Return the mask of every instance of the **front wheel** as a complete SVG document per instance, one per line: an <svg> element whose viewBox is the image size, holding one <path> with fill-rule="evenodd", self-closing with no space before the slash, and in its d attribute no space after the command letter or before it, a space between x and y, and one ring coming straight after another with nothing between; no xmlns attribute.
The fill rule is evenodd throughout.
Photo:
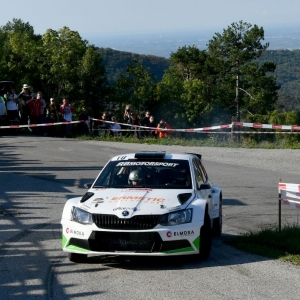
<svg viewBox="0 0 300 300"><path fill-rule="evenodd" d="M212 234L210 217L209 216L207 211L205 214L204 221L204 223L200 230L200 245L199 256L200 260L206 260L209 256L211 251L212 241Z"/></svg>
<svg viewBox="0 0 300 300"><path fill-rule="evenodd" d="M68 256L68 257L71 262L80 263L85 263L87 260L87 254L86 254L70 253L69 251Z"/></svg>
<svg viewBox="0 0 300 300"><path fill-rule="evenodd" d="M212 233L214 237L218 237L221 236L222 232L222 202L220 198L219 209L219 216L213 220L213 224Z"/></svg>

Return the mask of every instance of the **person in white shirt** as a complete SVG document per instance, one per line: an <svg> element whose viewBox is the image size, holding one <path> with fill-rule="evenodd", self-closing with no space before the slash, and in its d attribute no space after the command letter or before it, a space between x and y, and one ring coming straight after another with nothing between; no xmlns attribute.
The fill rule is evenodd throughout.
<svg viewBox="0 0 300 300"><path fill-rule="evenodd" d="M6 104L7 114L10 121L19 121L19 106L18 108L19 102L17 94L15 94L14 90L10 90L12 91L9 91L4 95L6 99Z"/></svg>
<svg viewBox="0 0 300 300"><path fill-rule="evenodd" d="M116 123L114 123L113 125L112 123L111 129L112 135L115 136L119 136L119 133L121 128L120 124ZM110 119L114 122L116 122L116 118L114 117L113 117Z"/></svg>

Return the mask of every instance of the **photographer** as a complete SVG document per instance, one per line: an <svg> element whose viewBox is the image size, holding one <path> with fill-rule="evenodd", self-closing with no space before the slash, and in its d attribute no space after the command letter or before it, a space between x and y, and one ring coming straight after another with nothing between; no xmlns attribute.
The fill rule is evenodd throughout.
<svg viewBox="0 0 300 300"><path fill-rule="evenodd" d="M26 84L24 84L22 90L18 96L19 104L19 109L21 116L20 115L21 120L21 124L25 125L29 123L28 122L30 118L30 109L28 105L28 102L31 98L31 91L29 90L29 86Z"/></svg>
<svg viewBox="0 0 300 300"><path fill-rule="evenodd" d="M171 131L169 130L158 130L161 129L171 129L171 126L163 119L161 119L157 127L157 130L155 132L158 136L160 138L167 138L171 135Z"/></svg>
<svg viewBox="0 0 300 300"><path fill-rule="evenodd" d="M130 105L126 105L123 117L124 123L131 124L131 125L135 122L134 121L132 117L132 109ZM125 125L125 129L129 130L129 134L128 132L127 136L133 135L133 131L131 131L131 126L126 126Z"/></svg>

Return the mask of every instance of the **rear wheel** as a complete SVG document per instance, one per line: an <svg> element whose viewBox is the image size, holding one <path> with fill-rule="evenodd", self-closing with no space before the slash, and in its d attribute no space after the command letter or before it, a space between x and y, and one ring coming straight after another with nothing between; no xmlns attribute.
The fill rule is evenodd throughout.
<svg viewBox="0 0 300 300"><path fill-rule="evenodd" d="M87 260L87 254L86 254L70 253L69 251L68 256L69 260L76 263L85 263Z"/></svg>
<svg viewBox="0 0 300 300"><path fill-rule="evenodd" d="M210 218L207 211L205 212L204 223L200 230L200 247L199 256L200 260L204 260L208 258L210 254L211 250L212 242L212 236L211 223Z"/></svg>
<svg viewBox="0 0 300 300"><path fill-rule="evenodd" d="M219 216L213 220L213 224L212 233L214 237L218 237L221 236L222 230L222 201L220 198L219 211Z"/></svg>

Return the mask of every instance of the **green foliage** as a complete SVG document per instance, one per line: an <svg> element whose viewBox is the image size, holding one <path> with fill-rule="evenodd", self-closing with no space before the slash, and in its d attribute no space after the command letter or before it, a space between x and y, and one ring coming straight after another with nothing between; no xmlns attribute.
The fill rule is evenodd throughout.
<svg viewBox="0 0 300 300"><path fill-rule="evenodd" d="M221 93L218 93L218 103L225 108L233 110L235 104L239 120L241 114L242 119L249 114L259 113L262 114L274 108L277 98L277 91L279 87L276 84L276 78L270 75L275 69L275 65L269 62L265 62L262 66L255 62L263 53L268 48L268 44L263 45L260 41L264 39L264 30L256 25L252 26L251 24L241 21L238 23L233 23L226 29L224 29L223 34L218 33L209 41L208 48L208 53L214 63L215 70L219 73L217 80Z"/></svg>
<svg viewBox="0 0 300 300"><path fill-rule="evenodd" d="M1 78L14 81L16 84L16 89L21 89L22 83L28 83L33 91L42 91L46 100L52 97L59 99L65 97L69 97L70 101L74 107L81 104L80 100L84 99L86 106L96 113L102 109L102 99L105 95L106 76L101 56L96 51L94 47L88 45L87 41L83 40L77 32L65 27L57 31L49 29L43 36L35 35L33 27L19 19L14 19L13 22L9 22L0 28L0 43L1 47L0 68L0 74Z"/></svg>
<svg viewBox="0 0 300 300"><path fill-rule="evenodd" d="M117 110L121 108L122 112L126 105L129 104L131 105L133 110L140 113L147 109L153 108L155 104L154 95L156 83L153 79L152 74L148 72L144 66L140 63L135 60L131 61L126 70L126 73L121 75L115 82L115 90L112 101L115 103L115 109Z"/></svg>

